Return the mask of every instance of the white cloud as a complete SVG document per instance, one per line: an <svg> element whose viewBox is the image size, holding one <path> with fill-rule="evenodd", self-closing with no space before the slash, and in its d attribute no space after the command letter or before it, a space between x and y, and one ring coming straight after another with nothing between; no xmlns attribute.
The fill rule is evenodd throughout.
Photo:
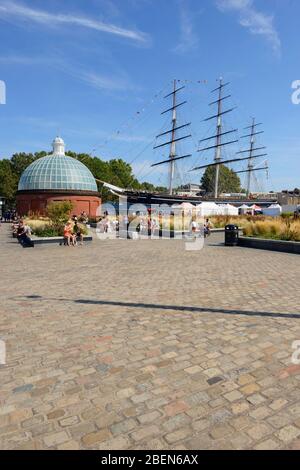
<svg viewBox="0 0 300 470"><path fill-rule="evenodd" d="M97 89L107 90L114 91L123 90L127 90L131 87L128 82L124 79L119 78L111 76L106 76L94 72L88 71L72 68L70 66L63 68L67 73L84 82L92 86Z"/></svg>
<svg viewBox="0 0 300 470"><path fill-rule="evenodd" d="M12 1L2 0L4 1L0 1L0 18L9 18L11 17L27 21L38 23L50 27L54 27L62 24L82 27L119 36L125 38L133 40L137 42L144 43L148 41L148 35L139 31L122 28L113 24L108 23L92 18L81 16L77 16L70 14L50 13L43 10L37 10Z"/></svg>
<svg viewBox="0 0 300 470"><path fill-rule="evenodd" d="M223 10L229 9L233 9L240 10L249 7L251 7L252 3L252 0L217 0L218 7Z"/></svg>
<svg viewBox="0 0 300 470"><path fill-rule="evenodd" d="M281 41L278 33L274 25L274 17L257 10L254 4L253 0L216 0L217 6L221 12L234 11L239 14L239 24L249 30L251 34L262 36L270 43L274 52L279 55L281 51Z"/></svg>
<svg viewBox="0 0 300 470"><path fill-rule="evenodd" d="M8 55L6 56L0 56L0 64L28 66L44 66L56 69L94 88L109 91L119 91L130 90L134 88L133 84L131 84L128 78L122 74L116 75L118 74L105 75L89 70L85 69L81 64L77 65L71 64L62 59L56 58L37 56L26 56Z"/></svg>
<svg viewBox="0 0 300 470"><path fill-rule="evenodd" d="M46 64L50 61L49 60L43 57L20 56L17 55L9 55L5 56L0 56L0 64L13 65L40 65L44 63Z"/></svg>
<svg viewBox="0 0 300 470"><path fill-rule="evenodd" d="M198 45L198 38L195 32L191 13L188 7L188 4L186 0L179 0L180 27L180 31L181 35L179 44L175 48L175 52L186 52L192 49Z"/></svg>

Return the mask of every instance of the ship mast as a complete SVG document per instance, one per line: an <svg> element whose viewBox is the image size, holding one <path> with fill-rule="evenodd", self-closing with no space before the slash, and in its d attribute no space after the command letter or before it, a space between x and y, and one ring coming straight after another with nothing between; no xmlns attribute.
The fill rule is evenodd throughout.
<svg viewBox="0 0 300 470"><path fill-rule="evenodd" d="M161 113L162 115L172 111L172 125L171 129L156 136L156 138L164 137L170 134L171 136L170 140L164 143L155 146L154 149L160 148L166 146L170 146L169 159L151 165L152 168L159 165L169 163L169 194L172 195L173 193L173 187L175 171L175 161L193 156L191 154L187 155L179 156L177 154L177 142L191 137L191 134L177 137L177 132L182 129L191 125L191 123L187 123L182 125L178 125L177 114L177 109L181 106L187 103L187 100L179 103L177 101L177 94L186 87L184 86L177 88L177 81L175 78L173 85L173 91L164 97L165 98L172 97L172 107L166 110Z"/></svg>
<svg viewBox="0 0 300 470"><path fill-rule="evenodd" d="M215 162L217 163L215 172L215 177L214 196L217 200L218 196L219 179L220 167L218 163L221 161L221 145L222 123L222 97L223 85L222 78L220 78L220 84L218 92L218 99L217 104L218 104L217 127L216 147L215 152Z"/></svg>
<svg viewBox="0 0 300 470"><path fill-rule="evenodd" d="M259 150L263 150L267 147L259 147L255 148L256 142L256 136L265 132L263 131L256 131L257 127L263 125L260 123L256 123L255 118L252 118L252 122L251 126L245 127L246 130L250 129L250 134L240 137L243 138L250 138L250 148L244 151L238 152L238 154L249 153L247 170L240 171L236 172L238 174L243 173L247 173L247 184L246 193L247 197L249 197L251 186L251 180L253 172L258 171L264 170L268 170L268 165L264 166L266 167L255 168L254 161L255 158L259 158L267 155L267 153L260 154L255 156L255 152Z"/></svg>
<svg viewBox="0 0 300 470"><path fill-rule="evenodd" d="M237 128L229 131L223 131L223 124L222 119L223 115L227 114L233 111L236 108L231 108L223 111L223 101L231 97L231 95L224 96L223 92L224 88L230 83L223 83L223 79L221 77L219 80L219 86L210 93L218 92L218 99L209 104L211 105L217 105L217 114L214 115L204 120L206 122L211 120L216 119L216 134L210 137L200 140L200 143L215 139L215 145L199 149L198 152L207 151L205 150L215 149L214 163L209 164L196 167L191 170L192 171L203 169L209 167L215 167L214 197L217 199L219 195L219 185L220 165L226 163L233 162L240 159L222 160L222 149L224 146L238 142L238 140L236 140L225 142L222 141L222 137L232 133L237 132Z"/></svg>

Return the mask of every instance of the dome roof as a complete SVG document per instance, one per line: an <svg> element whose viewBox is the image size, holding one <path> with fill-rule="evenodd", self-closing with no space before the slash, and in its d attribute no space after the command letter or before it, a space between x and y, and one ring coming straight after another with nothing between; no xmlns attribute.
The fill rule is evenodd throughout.
<svg viewBox="0 0 300 470"><path fill-rule="evenodd" d="M78 160L65 155L65 148L64 141L58 137L53 142L53 154L40 158L27 167L21 176L18 187L18 191L43 190L73 190L97 192L98 191L96 182L92 174L88 168Z"/></svg>

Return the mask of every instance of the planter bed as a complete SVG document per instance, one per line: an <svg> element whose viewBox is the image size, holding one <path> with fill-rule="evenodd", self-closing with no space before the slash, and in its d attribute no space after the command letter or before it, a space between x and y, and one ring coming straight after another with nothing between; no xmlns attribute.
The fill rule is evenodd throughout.
<svg viewBox="0 0 300 470"><path fill-rule="evenodd" d="M245 247L275 251L289 253L300 254L300 242L289 241L281 240L268 239L239 236L238 246Z"/></svg>
<svg viewBox="0 0 300 470"><path fill-rule="evenodd" d="M34 245L47 244L63 244L64 240L63 237L59 236L55 237L34 237L34 236L31 238L34 243ZM91 236L84 236L83 238L83 242L91 242L93 239L93 237Z"/></svg>

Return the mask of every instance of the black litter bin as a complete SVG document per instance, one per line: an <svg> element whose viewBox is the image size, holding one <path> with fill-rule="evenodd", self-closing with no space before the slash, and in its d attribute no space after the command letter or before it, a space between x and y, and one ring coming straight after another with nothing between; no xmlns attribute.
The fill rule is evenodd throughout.
<svg viewBox="0 0 300 470"><path fill-rule="evenodd" d="M225 226L225 246L237 246L238 244L238 239L239 235L238 226L231 224Z"/></svg>

